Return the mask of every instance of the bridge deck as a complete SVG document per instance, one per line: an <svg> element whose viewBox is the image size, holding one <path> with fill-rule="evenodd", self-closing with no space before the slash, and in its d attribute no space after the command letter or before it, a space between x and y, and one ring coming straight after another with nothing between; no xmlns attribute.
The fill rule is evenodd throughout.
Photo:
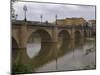
<svg viewBox="0 0 100 75"><path fill-rule="evenodd" d="M53 27L62 28L73 29L71 28L80 29L93 29L91 27L87 27L84 25L76 25L78 26L74 25L58 25L50 23L45 23L35 22L27 21L29 22L19 21L12 21L12 25L18 27L18 26L22 26L25 25L26 26L27 25L29 27Z"/></svg>

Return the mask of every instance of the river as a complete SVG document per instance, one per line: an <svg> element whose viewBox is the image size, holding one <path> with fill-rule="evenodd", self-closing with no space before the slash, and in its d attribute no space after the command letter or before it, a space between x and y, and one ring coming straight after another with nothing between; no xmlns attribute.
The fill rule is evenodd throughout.
<svg viewBox="0 0 100 75"><path fill-rule="evenodd" d="M45 50L41 51L42 50L41 47L42 47L41 42L41 38L35 37L37 38L32 39L34 40L33 44L32 42L27 44L27 54L30 59L31 59L35 58L34 59L33 65L35 65L34 68L33 72L41 72L56 71L71 70L76 70L91 69L95 69L96 67L96 58L95 60L96 56L95 58L96 55L95 40L94 38L85 38L84 43L78 42L76 42L74 47L72 49L72 43L70 42L68 42L64 48L61 48L65 50L60 50L56 51L57 55L56 57L56 55L52 50L53 47L48 48L49 47L44 47L46 46L48 45L46 45L43 47L47 49L43 49Z"/></svg>

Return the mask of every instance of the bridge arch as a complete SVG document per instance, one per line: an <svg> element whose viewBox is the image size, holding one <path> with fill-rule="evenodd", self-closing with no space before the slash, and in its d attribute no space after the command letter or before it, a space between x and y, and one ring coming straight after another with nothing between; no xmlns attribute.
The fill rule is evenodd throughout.
<svg viewBox="0 0 100 75"><path fill-rule="evenodd" d="M28 31L28 34L27 34L27 40L31 35L34 32L41 31L43 32L43 31L46 32L52 38L52 31L48 29L45 28L35 28L35 29L31 29ZM28 41L28 40L27 41Z"/></svg>
<svg viewBox="0 0 100 75"><path fill-rule="evenodd" d="M27 54L29 56L29 58L33 58L34 57L34 55L36 56L36 54L40 54L44 52L46 52L45 54L47 54L48 52L47 52L47 49L50 49L51 46L52 44L52 38L48 32L48 31L42 29L38 29L32 32L31 32L30 36L28 37L28 39L27 39ZM28 49L29 44L31 43L33 46L32 48L33 48L33 51L31 52L31 50ZM34 51L36 51L36 53L34 54ZM37 48L35 46L38 46ZM30 54L31 53L31 54ZM32 54L33 53L33 54Z"/></svg>
<svg viewBox="0 0 100 75"><path fill-rule="evenodd" d="M66 37L66 39L70 39L70 32L67 30L61 30L58 34L58 38L59 36L62 37Z"/></svg>
<svg viewBox="0 0 100 75"><path fill-rule="evenodd" d="M52 40L52 36L51 36L50 32L45 29L38 29L31 31L28 36L27 39L27 43L30 37L31 37L33 33L35 33L41 35L39 36L43 38L41 39L45 38L44 41L49 41L50 40L51 41Z"/></svg>
<svg viewBox="0 0 100 75"><path fill-rule="evenodd" d="M77 31L77 29L74 33L75 35L75 39L78 39L82 37L82 32L81 31Z"/></svg>
<svg viewBox="0 0 100 75"><path fill-rule="evenodd" d="M81 43L82 38L82 34L84 34L80 31L76 30L74 33L75 44L76 43L78 44Z"/></svg>
<svg viewBox="0 0 100 75"><path fill-rule="evenodd" d="M66 30L63 30L59 32L58 37L58 43L59 41L58 45L59 43L58 48L61 50L67 51L65 50L67 49L71 39L70 33Z"/></svg>
<svg viewBox="0 0 100 75"><path fill-rule="evenodd" d="M75 32L75 39L74 44L74 48L76 48L76 49L80 47L81 49L84 43L84 31L80 30L79 30Z"/></svg>

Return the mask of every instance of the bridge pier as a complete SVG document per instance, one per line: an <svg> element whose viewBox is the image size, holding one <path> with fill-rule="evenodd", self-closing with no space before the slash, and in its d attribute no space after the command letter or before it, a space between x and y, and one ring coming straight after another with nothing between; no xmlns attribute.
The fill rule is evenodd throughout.
<svg viewBox="0 0 100 75"><path fill-rule="evenodd" d="M18 64L19 63L24 64L29 63L30 60L29 59L27 55L26 49L27 45L27 23L23 22L19 27L18 34L18 39L19 43L18 48L16 48L17 53L16 54L15 58L14 59L14 63L16 60ZM14 50L14 49L13 48L13 50Z"/></svg>
<svg viewBox="0 0 100 75"><path fill-rule="evenodd" d="M57 34L58 28L56 27L53 28L52 36L53 46L54 44L53 48L55 56L54 56L56 60L56 70L58 68L57 64L58 60L57 61L58 55L59 50L58 52L59 49L58 48L58 43L59 45L58 40L58 32Z"/></svg>
<svg viewBox="0 0 100 75"><path fill-rule="evenodd" d="M26 48L27 40L27 23L24 22L20 27L19 34L19 48Z"/></svg>
<svg viewBox="0 0 100 75"><path fill-rule="evenodd" d="M71 38L70 36L71 40L73 40L74 42L75 38L75 32L74 34L75 30L72 26L71 33Z"/></svg>

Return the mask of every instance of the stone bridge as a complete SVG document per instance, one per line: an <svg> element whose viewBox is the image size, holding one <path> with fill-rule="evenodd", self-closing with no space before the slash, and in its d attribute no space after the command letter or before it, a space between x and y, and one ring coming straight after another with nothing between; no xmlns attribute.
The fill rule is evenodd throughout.
<svg viewBox="0 0 100 75"><path fill-rule="evenodd" d="M80 37L84 37L84 28L83 28L80 26L75 27L74 25L72 26L67 26L69 25L65 26L61 26L50 24L52 25L48 24L50 25L44 24L37 24L25 22L12 22L12 40L13 40L15 44L13 44L13 47L17 48L15 47L22 48L26 48L27 43L29 39L32 34L33 33L35 33L33 32L40 34L41 36L39 37L42 37L42 42L57 42L59 41L59 37L62 36L68 38L66 39L71 39L75 41L77 37L78 38L80 39ZM88 29L88 33L90 32Z"/></svg>
<svg viewBox="0 0 100 75"><path fill-rule="evenodd" d="M17 61L16 60L16 57L21 56L20 58L23 63L30 62L33 64L35 59L31 59L31 61L27 55L26 51L27 45L30 39L30 36L31 38L34 34L36 36L38 33L42 39L41 44L41 49L38 55L36 56L39 57L41 57L41 54L45 56L44 58L43 56L43 60L45 57L52 57L52 55L53 53L55 58L55 54L60 47L61 49L59 50L63 50L65 45L66 48L67 46L67 42L69 42L70 39L71 41L70 41L71 43L72 41L71 47L71 48L75 48L74 47L75 42L74 44L73 42L78 41L84 42L84 36L85 38L84 31L86 31L89 35L90 31L91 30L83 30L85 29L81 26L79 26L75 27L75 25L71 26L67 25L68 26L60 26L52 24L38 23L40 24L25 22L24 21L20 22L14 21L16 22L12 22L12 50L13 62ZM13 49L20 49L22 50L17 50L17 51ZM60 41L61 40L64 42L60 43ZM53 46L53 50L49 50L50 49L52 48ZM47 48L48 50L46 50ZM37 59L39 58L35 58Z"/></svg>

